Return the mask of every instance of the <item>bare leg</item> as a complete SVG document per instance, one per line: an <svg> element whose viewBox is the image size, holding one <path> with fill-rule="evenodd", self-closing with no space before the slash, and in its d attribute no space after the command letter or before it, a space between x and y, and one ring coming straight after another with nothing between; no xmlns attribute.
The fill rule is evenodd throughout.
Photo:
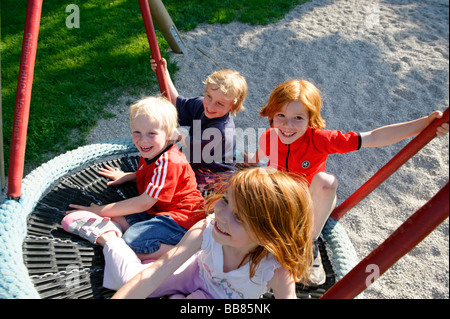
<svg viewBox="0 0 450 319"><path fill-rule="evenodd" d="M115 217L111 218L112 221L118 225L119 225L123 233L124 232L130 227L130 226L126 220L124 216L118 216L120 217Z"/></svg>
<svg viewBox="0 0 450 319"><path fill-rule="evenodd" d="M137 253L138 258L143 261L145 260L152 259L156 260L172 248L175 246L165 244L161 244L160 249L150 254L143 254ZM96 243L103 247L104 247L107 241L113 238L116 238L117 236L115 232L106 232L97 239ZM129 224L123 216L119 217L112 218L112 221L120 226L123 232L129 228Z"/></svg>
<svg viewBox="0 0 450 319"><path fill-rule="evenodd" d="M313 230L312 235L314 240L318 239L325 224L336 204L336 194L338 182L335 176L329 173L323 172L319 172L314 177L309 187L313 203Z"/></svg>

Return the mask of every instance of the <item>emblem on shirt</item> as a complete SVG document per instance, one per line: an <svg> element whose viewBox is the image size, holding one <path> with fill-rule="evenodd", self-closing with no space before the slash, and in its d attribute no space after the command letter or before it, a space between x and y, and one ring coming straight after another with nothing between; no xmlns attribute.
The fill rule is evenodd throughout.
<svg viewBox="0 0 450 319"><path fill-rule="evenodd" d="M302 167L302 168L306 169L310 166L310 162L306 160L304 161L303 161L301 165Z"/></svg>

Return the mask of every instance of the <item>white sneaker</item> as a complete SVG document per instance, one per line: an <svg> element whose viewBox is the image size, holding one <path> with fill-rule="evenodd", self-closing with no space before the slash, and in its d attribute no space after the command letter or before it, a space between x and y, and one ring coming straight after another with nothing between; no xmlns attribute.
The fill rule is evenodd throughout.
<svg viewBox="0 0 450 319"><path fill-rule="evenodd" d="M326 281L326 274L322 264L322 261L319 249L318 242L319 241L314 241L313 247L314 259L313 265L311 269L310 270L309 276L310 280L309 280L307 285L310 286L318 286L324 284Z"/></svg>

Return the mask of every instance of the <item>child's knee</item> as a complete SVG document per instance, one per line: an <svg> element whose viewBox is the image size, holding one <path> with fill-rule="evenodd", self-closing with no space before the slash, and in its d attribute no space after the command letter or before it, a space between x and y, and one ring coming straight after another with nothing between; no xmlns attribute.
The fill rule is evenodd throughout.
<svg viewBox="0 0 450 319"><path fill-rule="evenodd" d="M318 172L314 177L311 183L310 187L312 191L317 190L328 192L336 192L338 185L338 181L336 177L332 174L324 172Z"/></svg>

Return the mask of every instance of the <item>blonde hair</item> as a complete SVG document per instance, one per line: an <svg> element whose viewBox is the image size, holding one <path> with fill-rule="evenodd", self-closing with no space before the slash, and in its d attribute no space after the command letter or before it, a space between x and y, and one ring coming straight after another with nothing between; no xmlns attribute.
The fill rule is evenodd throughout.
<svg viewBox="0 0 450 319"><path fill-rule="evenodd" d="M250 265L250 277L253 277L260 261L270 252L282 266L288 270L297 282L305 282L308 277L308 271L312 264L313 257L312 252L312 203L307 184L303 180L295 179L286 173L269 168L252 168L236 172L216 193L206 200L207 211L222 195L230 187L239 218L243 221L245 227L254 234L259 245L255 250L249 253ZM246 258L243 258L240 267Z"/></svg>
<svg viewBox="0 0 450 319"><path fill-rule="evenodd" d="M233 100L233 106L230 112L235 116L239 112L244 110L243 103L246 97L248 90L246 79L237 71L232 70L228 69L222 69L224 70L217 71L208 76L204 82L205 86L205 94L208 87L215 86L218 86L213 90L220 89L223 94L226 95L232 96Z"/></svg>
<svg viewBox="0 0 450 319"><path fill-rule="evenodd" d="M178 122L177 111L173 104L164 97L147 97L137 101L135 104L131 105L129 109L130 115L130 126L132 126L135 120L138 116L143 115L147 116L150 122L156 122L159 124L159 128L165 131L166 135L171 139L176 139Z"/></svg>
<svg viewBox="0 0 450 319"><path fill-rule="evenodd" d="M320 129L326 126L325 121L321 116L320 112L322 107L322 102L320 92L316 86L307 80L290 80L279 85L274 89L264 107L260 111L261 116L269 118L270 126L273 122L273 116L282 109L285 104L297 101L301 103L308 111L309 115L309 127L316 129Z"/></svg>

